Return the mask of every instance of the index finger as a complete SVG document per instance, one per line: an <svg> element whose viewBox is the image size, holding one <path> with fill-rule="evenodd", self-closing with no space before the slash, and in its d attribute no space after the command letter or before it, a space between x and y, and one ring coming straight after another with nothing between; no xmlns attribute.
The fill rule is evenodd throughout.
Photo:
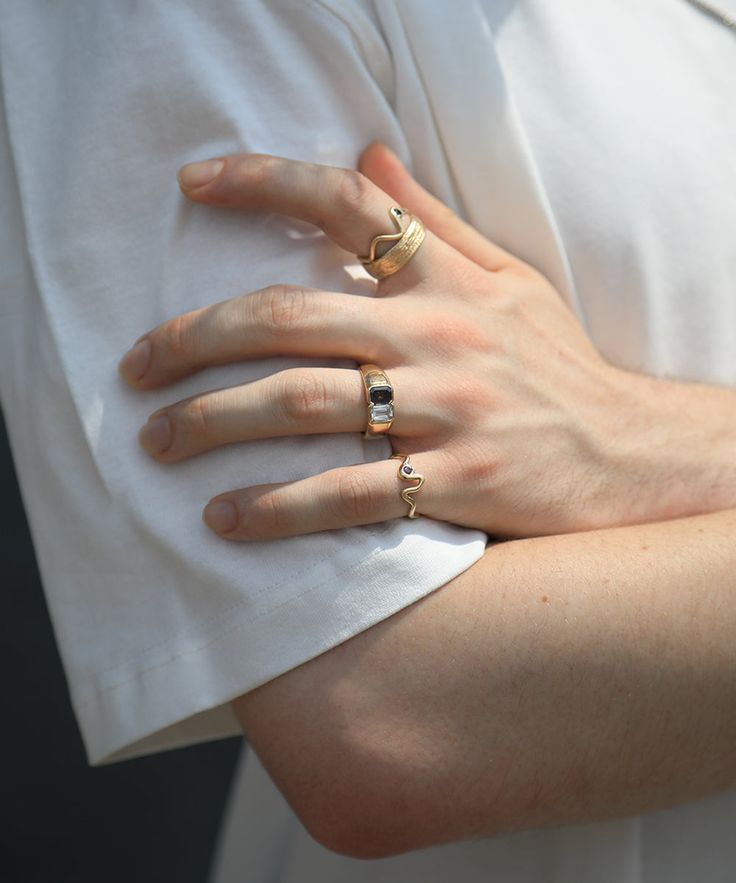
<svg viewBox="0 0 736 883"><path fill-rule="evenodd" d="M178 176L182 191L190 200L223 207L264 209L312 223L323 230L336 244L355 255L367 255L373 238L380 234L396 233L388 213L395 203L389 196L359 171L299 161L263 154L242 154L191 164L182 168ZM431 241L425 241L406 266L400 270L402 284L420 281L425 278L431 253L441 246L441 241L433 237Z"/></svg>

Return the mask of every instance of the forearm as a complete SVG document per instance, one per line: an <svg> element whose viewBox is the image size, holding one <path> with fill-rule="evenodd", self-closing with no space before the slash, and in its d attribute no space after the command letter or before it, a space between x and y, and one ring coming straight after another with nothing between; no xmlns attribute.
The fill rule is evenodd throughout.
<svg viewBox="0 0 736 883"><path fill-rule="evenodd" d="M239 710L244 726L278 784L327 843L352 854L384 855L448 841L494 835L498 832L635 814L684 802L736 784L736 649L736 513L729 511L680 521L513 542L489 548L481 561L432 596L246 698ZM260 731L283 733L279 739L259 740ZM287 708L289 720L274 721Z"/></svg>

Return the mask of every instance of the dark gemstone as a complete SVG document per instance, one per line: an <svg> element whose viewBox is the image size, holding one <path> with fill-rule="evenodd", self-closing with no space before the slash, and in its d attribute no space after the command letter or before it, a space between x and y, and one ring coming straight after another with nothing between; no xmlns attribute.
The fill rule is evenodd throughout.
<svg viewBox="0 0 736 883"><path fill-rule="evenodd" d="M376 405L387 404L392 401L392 391L391 387L383 386L378 386L370 388L369 395L371 403Z"/></svg>
<svg viewBox="0 0 736 883"><path fill-rule="evenodd" d="M402 467L402 472L407 475L409 475L413 472L413 468L412 466L407 464Z"/></svg>

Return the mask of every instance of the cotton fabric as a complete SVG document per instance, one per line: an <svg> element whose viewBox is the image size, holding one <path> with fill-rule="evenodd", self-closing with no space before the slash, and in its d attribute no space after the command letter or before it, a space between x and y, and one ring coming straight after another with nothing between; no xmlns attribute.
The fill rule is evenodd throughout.
<svg viewBox="0 0 736 883"><path fill-rule="evenodd" d="M571 0L553 5L534 0L429 4L413 0L207 3L182 0L131 7L108 0L90 4L78 0L59 7L40 2L6 5L0 10L0 59L6 127L1 144L0 392L74 707L92 762L98 763L236 732L227 701L345 640L450 580L481 557L486 536L422 518L248 546L225 545L199 525L200 506L219 490L318 473L329 467L387 457L389 444L346 435L270 440L222 450L172 468L152 463L137 447L134 433L153 409L200 390L250 380L294 364L353 365L333 360L273 359L214 369L162 392L131 393L114 376L116 359L142 331L179 312L276 282L293 282L371 296L372 284L347 256L309 228L278 217L217 211L184 202L172 175L186 161L237 151L265 152L353 167L360 149L377 137L396 149L425 185L488 236L548 274L611 363L650 374L732 385L736 382L736 159L736 111L730 98L736 67L734 35L681 0ZM649 816L453 846L370 864L331 855L309 840L250 754L238 780L215 883L329 880L639 883L732 879L736 853L729 834L736 814L736 793Z"/></svg>
<svg viewBox="0 0 736 883"><path fill-rule="evenodd" d="M374 8L397 70L396 105L412 146L435 133L442 144L453 192L435 170L421 167L420 176L447 201L455 198L462 214L488 236L545 271L572 304L600 351L615 365L650 374L730 385L736 383L736 170L736 110L728 94L736 76L736 36L682 2L597 2L484 2L431 11L421 2L379 3ZM736 792L732 791L663 811L620 820L517 833L475 843L444 846L370 863L333 855L309 838L251 751L241 760L221 841L213 883L322 883L349 880L353 883L621 883L730 883L736 871ZM419 123L412 116L425 102L430 116Z"/></svg>
<svg viewBox="0 0 736 883"><path fill-rule="evenodd" d="M217 211L188 203L177 187L175 169L192 159L243 151L274 153L333 165L354 166L362 146L378 135L409 151L386 99L344 23L315 3L154 3L138 8L111 2L3 4L0 51L7 127L3 168L3 314L0 366L3 407L73 704L91 762L98 763L241 732L228 701L334 646L449 581L481 557L486 535L422 517L249 545L223 542L201 523L201 509L215 493L248 485L302 478L331 468L386 458L392 453L389 440L365 440L357 433L270 439L229 447L167 469L154 462L138 447L136 432L153 410L199 391L242 383L300 364L357 367L351 360L268 359L212 369L166 389L142 394L127 389L116 373L117 360L142 332L182 312L275 283L295 283L370 296L375 286L356 261L310 227L275 216ZM352 71L360 103L341 87L342 71ZM304 73L297 91L294 71ZM310 74L314 57L324 61Z"/></svg>

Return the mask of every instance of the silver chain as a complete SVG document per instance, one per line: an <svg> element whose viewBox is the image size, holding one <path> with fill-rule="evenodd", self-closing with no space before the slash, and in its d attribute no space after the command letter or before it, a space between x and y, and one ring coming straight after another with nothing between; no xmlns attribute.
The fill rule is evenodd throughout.
<svg viewBox="0 0 736 883"><path fill-rule="evenodd" d="M736 31L736 19L732 16L725 13L704 0L688 0L691 4L712 17L731 30Z"/></svg>

